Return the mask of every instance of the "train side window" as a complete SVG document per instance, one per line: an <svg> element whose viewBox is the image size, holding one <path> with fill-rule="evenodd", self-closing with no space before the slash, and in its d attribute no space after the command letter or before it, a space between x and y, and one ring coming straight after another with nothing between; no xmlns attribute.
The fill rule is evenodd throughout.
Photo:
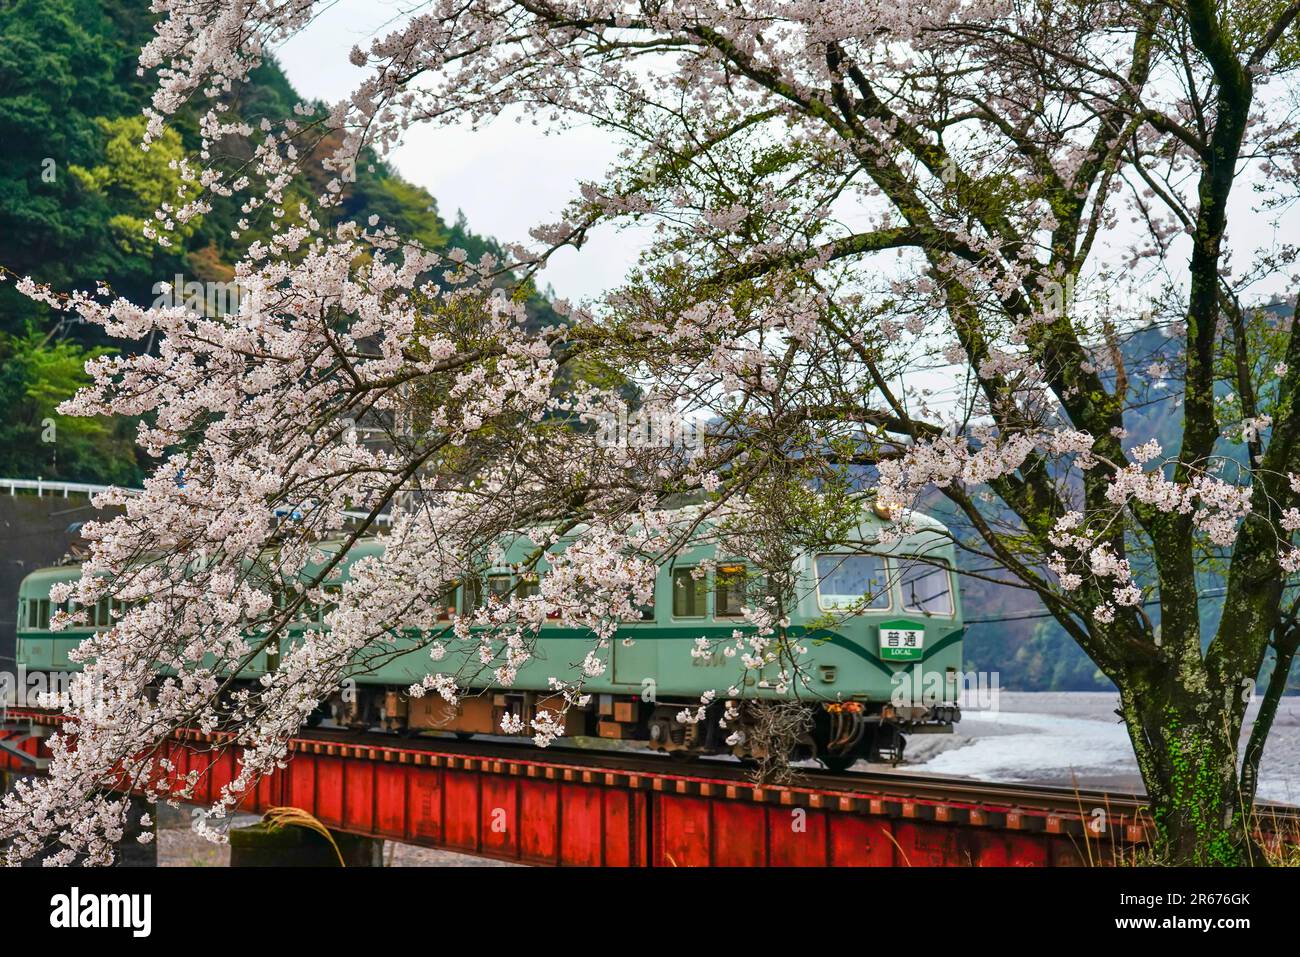
<svg viewBox="0 0 1300 957"><path fill-rule="evenodd" d="M25 622L26 627L34 629L48 629L49 599L28 599L26 603ZM44 624L42 622L42 605L45 609Z"/></svg>
<svg viewBox="0 0 1300 957"><path fill-rule="evenodd" d="M37 618L36 627L42 630L48 630L50 617L50 600L47 598L39 600L37 611Z"/></svg>
<svg viewBox="0 0 1300 957"><path fill-rule="evenodd" d="M462 614L469 614L481 606L484 600L482 580L476 576L467 576L464 580L462 590Z"/></svg>
<svg viewBox="0 0 1300 957"><path fill-rule="evenodd" d="M879 556L854 554L825 554L816 556L815 563L819 607L824 610L868 609L875 610L886 609L890 606L889 585L884 559Z"/></svg>
<svg viewBox="0 0 1300 957"><path fill-rule="evenodd" d="M517 587L516 595L521 598L529 598L540 594L540 578L539 574L535 572L521 574L521 582Z"/></svg>
<svg viewBox="0 0 1300 957"><path fill-rule="evenodd" d="M301 591L297 589L285 591L285 599L286 606L298 602L293 614L293 621L301 623L316 621L319 614L319 608Z"/></svg>
<svg viewBox="0 0 1300 957"><path fill-rule="evenodd" d="M705 576L695 577L693 568L678 568L672 572L673 616L677 618L697 618L704 617L706 608L707 582Z"/></svg>
<svg viewBox="0 0 1300 957"><path fill-rule="evenodd" d="M95 607L93 625L96 627L107 627L111 625L110 614L110 599L105 597L98 600Z"/></svg>
<svg viewBox="0 0 1300 957"><path fill-rule="evenodd" d="M743 564L726 564L717 566L715 581L715 617L738 617L742 615L745 602L746 568Z"/></svg>
<svg viewBox="0 0 1300 957"><path fill-rule="evenodd" d="M509 601L512 595L514 586L513 577L508 574L490 574L487 579L487 590L489 598L494 598L501 602Z"/></svg>
<svg viewBox="0 0 1300 957"><path fill-rule="evenodd" d="M330 584L324 586L322 590L326 599L325 603L321 607L319 611L319 620L323 622L326 616L335 611L338 607L338 597L341 593L342 589L342 584Z"/></svg>
<svg viewBox="0 0 1300 957"><path fill-rule="evenodd" d="M315 618L314 606L304 595L301 601L297 605L294 612L294 621L307 621ZM286 594L286 601L290 603L298 599L298 593Z"/></svg>
<svg viewBox="0 0 1300 957"><path fill-rule="evenodd" d="M635 612L629 617L625 619L628 623L649 622L655 621L655 606L654 595L652 591L649 603L635 605Z"/></svg>
<svg viewBox="0 0 1300 957"><path fill-rule="evenodd" d="M442 621L449 620L456 610L456 591L455 587L446 589L436 597L434 606L437 611L437 620Z"/></svg>
<svg viewBox="0 0 1300 957"><path fill-rule="evenodd" d="M898 574L904 609L931 615L953 615L953 605L949 571L946 565L917 559L902 559Z"/></svg>

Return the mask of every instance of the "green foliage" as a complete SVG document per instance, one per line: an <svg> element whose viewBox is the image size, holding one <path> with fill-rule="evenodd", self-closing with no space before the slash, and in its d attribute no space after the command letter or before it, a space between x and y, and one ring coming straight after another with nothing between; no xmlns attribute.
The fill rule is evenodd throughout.
<svg viewBox="0 0 1300 957"><path fill-rule="evenodd" d="M129 108L129 97L116 81L112 47L101 39L105 21L98 4L65 0L21 0L0 6L0 140L5 146L0 152L0 263L17 273L35 275L63 287L91 269L107 275L116 265L107 242L107 207L67 172L71 165L93 162L101 152L101 136L93 118L107 111L120 112ZM0 327L14 332L36 311L10 290L0 292Z"/></svg>
<svg viewBox="0 0 1300 957"><path fill-rule="evenodd" d="M1243 59L1248 58L1265 38L1268 32L1291 5L1292 0L1252 0L1248 3L1237 0L1219 0L1219 15L1227 25L1235 49ZM1280 67L1292 67L1300 64L1300 18L1296 18L1280 37L1274 47L1271 56Z"/></svg>
<svg viewBox="0 0 1300 957"><path fill-rule="evenodd" d="M121 250L130 255L151 258L156 244L144 235L145 224L155 222L153 214L164 202L176 206L192 199L196 191L193 185L184 183L176 166L186 155L180 135L170 128L145 151L140 146L147 124L145 117L141 115L111 119L100 117L96 122L106 139L103 162L91 168L71 164L69 171L87 191L106 200L114 213L108 221L114 240ZM170 230L158 225L157 232L170 245L175 245L195 232L198 222L192 219L189 223L175 223Z"/></svg>
<svg viewBox="0 0 1300 957"><path fill-rule="evenodd" d="M153 301L155 283L179 275L201 281L228 281L246 243L270 236L269 211L261 211L237 241L230 235L243 214L237 202L215 197L212 210L199 219L162 230L167 246L145 238L143 228L161 202L180 205L182 178L172 164L199 149L196 115L183 111L148 151L140 150L143 115L154 80L136 75L139 50L153 33L148 0L18 0L0 5L0 227L0 267L67 291L105 282L117 294L142 303ZM8 419L0 434L0 474L139 483L140 469L128 438L131 424L57 419L58 442L40 442L40 424L83 379L82 363L104 347L139 348L139 343L110 343L97 327L67 324L5 283L0 283L0 337L6 358L2 388ZM333 216L365 222L373 215L430 248L462 247L474 259L502 252L494 241L471 232L462 214L451 227L440 217L435 199L372 157L364 157ZM301 99L276 63L269 59L226 96L232 114L251 123L290 116ZM284 207L290 214L321 191L330 176L317 161L335 142L327 138L286 192ZM544 297L531 290L526 295L530 315L541 325L559 321ZM248 142L223 141L221 150L248 150Z"/></svg>
<svg viewBox="0 0 1300 957"><path fill-rule="evenodd" d="M55 407L90 380L84 370L85 362L110 350L85 348L67 340L50 342L42 334L31 331L19 336L0 334L0 401L7 412L0 426L0 475L139 485L143 474L132 441L134 424L130 421L60 416Z"/></svg>
<svg viewBox="0 0 1300 957"><path fill-rule="evenodd" d="M377 166L374 172L364 169L358 170L357 181L344 203L345 218L363 218L362 214L377 214L383 224L393 226L406 238L416 240L428 248L437 249L446 246L449 233L437 210L436 202L426 190L390 175L384 168Z"/></svg>

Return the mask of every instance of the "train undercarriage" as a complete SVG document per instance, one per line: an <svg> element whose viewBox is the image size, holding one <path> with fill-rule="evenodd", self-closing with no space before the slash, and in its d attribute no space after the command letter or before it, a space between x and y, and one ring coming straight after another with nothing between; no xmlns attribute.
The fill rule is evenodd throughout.
<svg viewBox="0 0 1300 957"><path fill-rule="evenodd" d="M817 759L831 770L843 770L859 760L895 764L902 760L908 733L950 733L961 716L957 705L948 703L904 707L860 701L776 705L787 710L781 731L774 733L763 702L715 702L707 706L700 720L681 721L682 713L696 717L699 701L646 702L634 696L593 694L586 706L563 709L561 698L544 692L489 690L466 696L454 707L437 696L409 698L403 689L363 686L333 695L313 717L313 725L329 717L336 725L356 729L377 729L410 736L446 731L463 738L475 736L503 736L502 721L509 714L521 719L526 730L541 712L549 712L564 737L582 736L635 744L683 760L705 755L729 754L749 763L769 758L773 747L786 749L789 760ZM735 715L724 728L722 722L730 706Z"/></svg>

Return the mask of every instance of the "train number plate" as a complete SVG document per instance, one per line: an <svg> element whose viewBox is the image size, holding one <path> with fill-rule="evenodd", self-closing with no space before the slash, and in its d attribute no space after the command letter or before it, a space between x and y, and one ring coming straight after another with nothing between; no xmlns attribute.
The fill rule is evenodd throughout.
<svg viewBox="0 0 1300 957"><path fill-rule="evenodd" d="M920 660L923 656L924 628L913 622L905 621L882 622L879 629L880 658L889 661L901 661Z"/></svg>

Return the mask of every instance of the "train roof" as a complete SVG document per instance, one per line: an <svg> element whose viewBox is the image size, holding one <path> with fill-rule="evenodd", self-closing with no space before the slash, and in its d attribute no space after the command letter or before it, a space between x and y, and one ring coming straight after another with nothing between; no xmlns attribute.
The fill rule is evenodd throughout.
<svg viewBox="0 0 1300 957"><path fill-rule="evenodd" d="M907 510L902 515L905 534L881 547L883 553L904 554L932 551L949 540L949 531L942 522L924 513ZM81 576L81 565L70 564L36 569L23 578L19 592L35 587L45 592L55 583L78 580ZM871 509L865 508L856 531L858 541L868 544L878 540L882 531L895 523L877 516ZM384 545L381 538L363 538L354 543L341 567L340 579L348 578L348 566L360 558L382 554ZM318 542L315 547L331 557L348 539L341 537ZM687 521L702 510L699 505L673 510L674 514ZM579 525L562 537L561 541L571 541L589 526ZM554 525L540 525L528 531L550 530ZM701 525L706 529L711 529L715 524L707 518ZM307 570L317 569L324 563L310 562ZM683 554L696 550L688 545Z"/></svg>
<svg viewBox="0 0 1300 957"><path fill-rule="evenodd" d="M72 564L61 566L49 566L34 570L24 577L20 585L20 590L31 585L46 585L47 591L49 585L67 581L75 581L81 578L82 572L82 566L78 564Z"/></svg>

